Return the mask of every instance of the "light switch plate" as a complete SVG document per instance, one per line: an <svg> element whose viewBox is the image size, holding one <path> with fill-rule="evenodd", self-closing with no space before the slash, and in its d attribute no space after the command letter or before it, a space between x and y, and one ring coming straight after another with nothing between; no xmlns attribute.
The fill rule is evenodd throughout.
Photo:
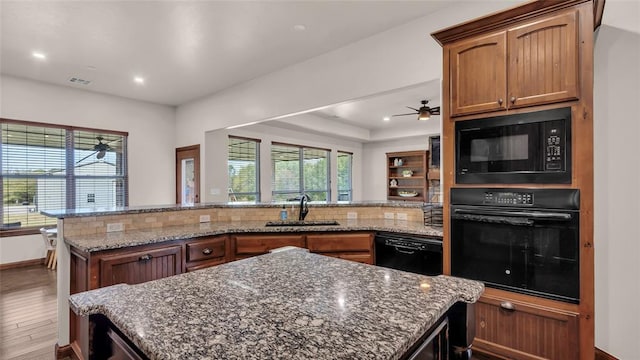
<svg viewBox="0 0 640 360"><path fill-rule="evenodd" d="M400 220L405 220L405 222L408 218L406 213L398 213L397 215L397 219Z"/></svg>
<svg viewBox="0 0 640 360"><path fill-rule="evenodd" d="M123 223L108 223L107 226L106 231L109 232L115 232L122 231L124 230L124 226Z"/></svg>
<svg viewBox="0 0 640 360"><path fill-rule="evenodd" d="M357 212L347 212L347 219L351 219L352 220L357 219L358 215Z"/></svg>
<svg viewBox="0 0 640 360"><path fill-rule="evenodd" d="M384 219L388 219L393 220L394 218L394 213L386 212L384 214Z"/></svg>
<svg viewBox="0 0 640 360"><path fill-rule="evenodd" d="M206 214L208 215L200 215L199 218L199 222L202 223L206 222L210 222L210 215Z"/></svg>

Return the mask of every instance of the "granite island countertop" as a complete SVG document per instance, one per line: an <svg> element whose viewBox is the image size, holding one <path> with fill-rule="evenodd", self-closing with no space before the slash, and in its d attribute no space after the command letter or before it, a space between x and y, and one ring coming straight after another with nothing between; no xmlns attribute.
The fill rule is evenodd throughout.
<svg viewBox="0 0 640 360"><path fill-rule="evenodd" d="M245 221L215 222L173 226L150 229L131 230L92 235L64 236L65 243L83 251L91 252L164 242L206 236L235 233L276 233L309 232L354 231L383 231L435 237L442 237L442 229L426 226L421 222L411 222L399 220L359 220L338 220L339 225L315 226L281 226L271 227L265 226L266 221Z"/></svg>
<svg viewBox="0 0 640 360"><path fill-rule="evenodd" d="M298 359L398 359L408 351L432 325L434 325L455 302L476 302L485 288L481 282L445 276L431 277L313 254L299 248L255 257L137 285L117 285L72 295L69 300L72 309L81 316L103 314L150 359L271 359L275 358Z"/></svg>

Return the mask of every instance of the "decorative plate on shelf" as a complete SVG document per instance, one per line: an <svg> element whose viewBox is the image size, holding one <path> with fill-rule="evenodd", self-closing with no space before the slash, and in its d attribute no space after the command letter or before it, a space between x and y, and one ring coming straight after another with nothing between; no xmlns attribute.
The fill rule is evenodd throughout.
<svg viewBox="0 0 640 360"><path fill-rule="evenodd" d="M398 194L399 196L404 197L414 197L418 195L418 193L414 191L399 191Z"/></svg>

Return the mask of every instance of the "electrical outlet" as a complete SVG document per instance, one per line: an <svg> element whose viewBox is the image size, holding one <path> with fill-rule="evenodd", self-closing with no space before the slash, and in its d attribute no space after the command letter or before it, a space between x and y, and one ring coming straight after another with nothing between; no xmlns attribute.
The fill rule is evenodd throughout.
<svg viewBox="0 0 640 360"><path fill-rule="evenodd" d="M200 215L199 218L199 222L202 223L206 222L210 222L210 215L206 214L208 215Z"/></svg>
<svg viewBox="0 0 640 360"><path fill-rule="evenodd" d="M123 223L109 223L108 222L106 231L109 232L115 232L122 231L124 230L124 226Z"/></svg>
<svg viewBox="0 0 640 360"><path fill-rule="evenodd" d="M397 215L397 219L400 220L405 220L405 222L408 218L407 219L407 214L405 213L398 213Z"/></svg>
<svg viewBox="0 0 640 360"><path fill-rule="evenodd" d="M357 212L347 212L347 219L351 219L352 220L357 219L358 215Z"/></svg>
<svg viewBox="0 0 640 360"><path fill-rule="evenodd" d="M394 213L386 212L384 214L384 219L388 219L393 220L394 218Z"/></svg>

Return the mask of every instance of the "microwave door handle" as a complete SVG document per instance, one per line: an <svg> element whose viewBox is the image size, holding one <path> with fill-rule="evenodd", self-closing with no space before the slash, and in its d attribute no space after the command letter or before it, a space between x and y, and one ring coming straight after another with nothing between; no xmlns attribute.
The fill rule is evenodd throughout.
<svg viewBox="0 0 640 360"><path fill-rule="evenodd" d="M565 213L550 212L546 212L518 211L509 211L487 210L461 209L455 209L454 212L456 214L463 214L478 215L493 216L520 217L536 219L545 219L563 221L568 221L572 219L572 215Z"/></svg>

